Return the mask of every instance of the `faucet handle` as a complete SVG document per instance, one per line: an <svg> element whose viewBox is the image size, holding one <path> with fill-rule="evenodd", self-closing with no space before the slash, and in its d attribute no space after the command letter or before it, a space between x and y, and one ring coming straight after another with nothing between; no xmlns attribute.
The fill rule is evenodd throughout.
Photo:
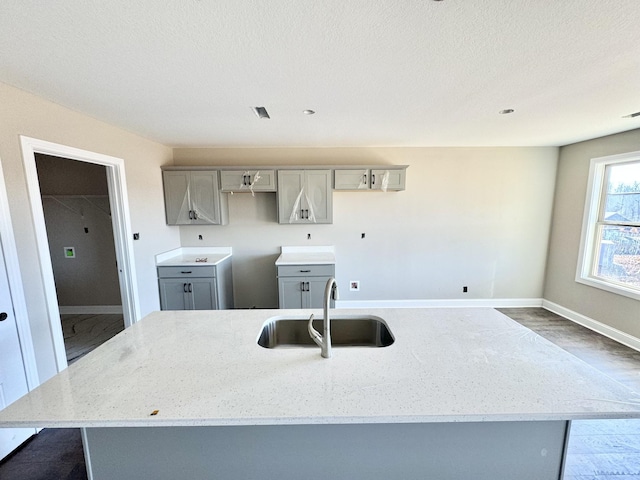
<svg viewBox="0 0 640 480"><path fill-rule="evenodd" d="M332 289L332 296L333 300L339 300L339 292L337 284L338 283L334 283Z"/></svg>

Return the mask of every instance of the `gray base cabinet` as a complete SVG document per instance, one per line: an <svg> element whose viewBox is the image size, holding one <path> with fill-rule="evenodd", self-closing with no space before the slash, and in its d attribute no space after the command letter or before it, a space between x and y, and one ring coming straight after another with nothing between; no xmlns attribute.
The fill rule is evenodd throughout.
<svg viewBox="0 0 640 480"><path fill-rule="evenodd" d="M324 293L327 281L331 278L335 276L335 265L286 265L288 266L277 266L278 280L279 308L284 309L313 308L322 308L324 300ZM333 308L334 302L332 299L331 305Z"/></svg>
<svg viewBox="0 0 640 480"><path fill-rule="evenodd" d="M175 266L158 267L158 276L161 310L208 310L229 309L234 307L232 286L231 263L230 259L214 266L191 266L187 267Z"/></svg>

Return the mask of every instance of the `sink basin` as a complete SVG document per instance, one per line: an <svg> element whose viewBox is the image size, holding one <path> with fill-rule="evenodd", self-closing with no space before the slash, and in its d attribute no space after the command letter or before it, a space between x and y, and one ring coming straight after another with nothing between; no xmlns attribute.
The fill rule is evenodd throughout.
<svg viewBox="0 0 640 480"><path fill-rule="evenodd" d="M385 322L381 318L374 316L359 316L338 315L330 317L332 347L386 347L394 343L394 337ZM272 317L266 322L261 331L257 343L262 347L271 349L276 348L311 347L318 348L310 336L307 329L308 317ZM313 320L313 327L319 332L323 332L323 318Z"/></svg>

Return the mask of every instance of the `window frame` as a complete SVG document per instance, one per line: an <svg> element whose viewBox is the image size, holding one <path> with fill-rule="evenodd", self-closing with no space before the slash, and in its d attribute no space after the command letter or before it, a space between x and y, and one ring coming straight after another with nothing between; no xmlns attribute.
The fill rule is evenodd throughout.
<svg viewBox="0 0 640 480"><path fill-rule="evenodd" d="M628 224L628 222L608 222L600 219L600 214L605 207L606 189L607 181L606 166L625 163L640 162L640 150L629 153L599 157L591 159L584 211L580 247L576 276L576 282L635 299L640 301L640 289L615 282L594 275L594 265L598 258L596 248L599 243L599 231L602 225L611 225ZM631 222L631 226L637 226L635 222Z"/></svg>

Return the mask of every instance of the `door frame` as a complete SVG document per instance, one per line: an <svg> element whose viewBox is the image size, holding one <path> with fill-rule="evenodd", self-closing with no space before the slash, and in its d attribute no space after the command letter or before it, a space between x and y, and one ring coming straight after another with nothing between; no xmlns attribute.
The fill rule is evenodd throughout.
<svg viewBox="0 0 640 480"><path fill-rule="evenodd" d="M20 139L27 186L39 258L40 267L57 369L58 372L66 368L67 362L54 278L35 159L35 153L55 156L105 166L107 178L115 247L125 328L140 320L140 310L133 251L132 236L124 163L123 159L59 144L20 135Z"/></svg>
<svg viewBox="0 0 640 480"><path fill-rule="evenodd" d="M40 384L35 353L24 292L21 272L18 260L18 256L10 213L8 198L1 160L0 161L0 255L4 255L4 259L14 313L27 384L29 392Z"/></svg>

